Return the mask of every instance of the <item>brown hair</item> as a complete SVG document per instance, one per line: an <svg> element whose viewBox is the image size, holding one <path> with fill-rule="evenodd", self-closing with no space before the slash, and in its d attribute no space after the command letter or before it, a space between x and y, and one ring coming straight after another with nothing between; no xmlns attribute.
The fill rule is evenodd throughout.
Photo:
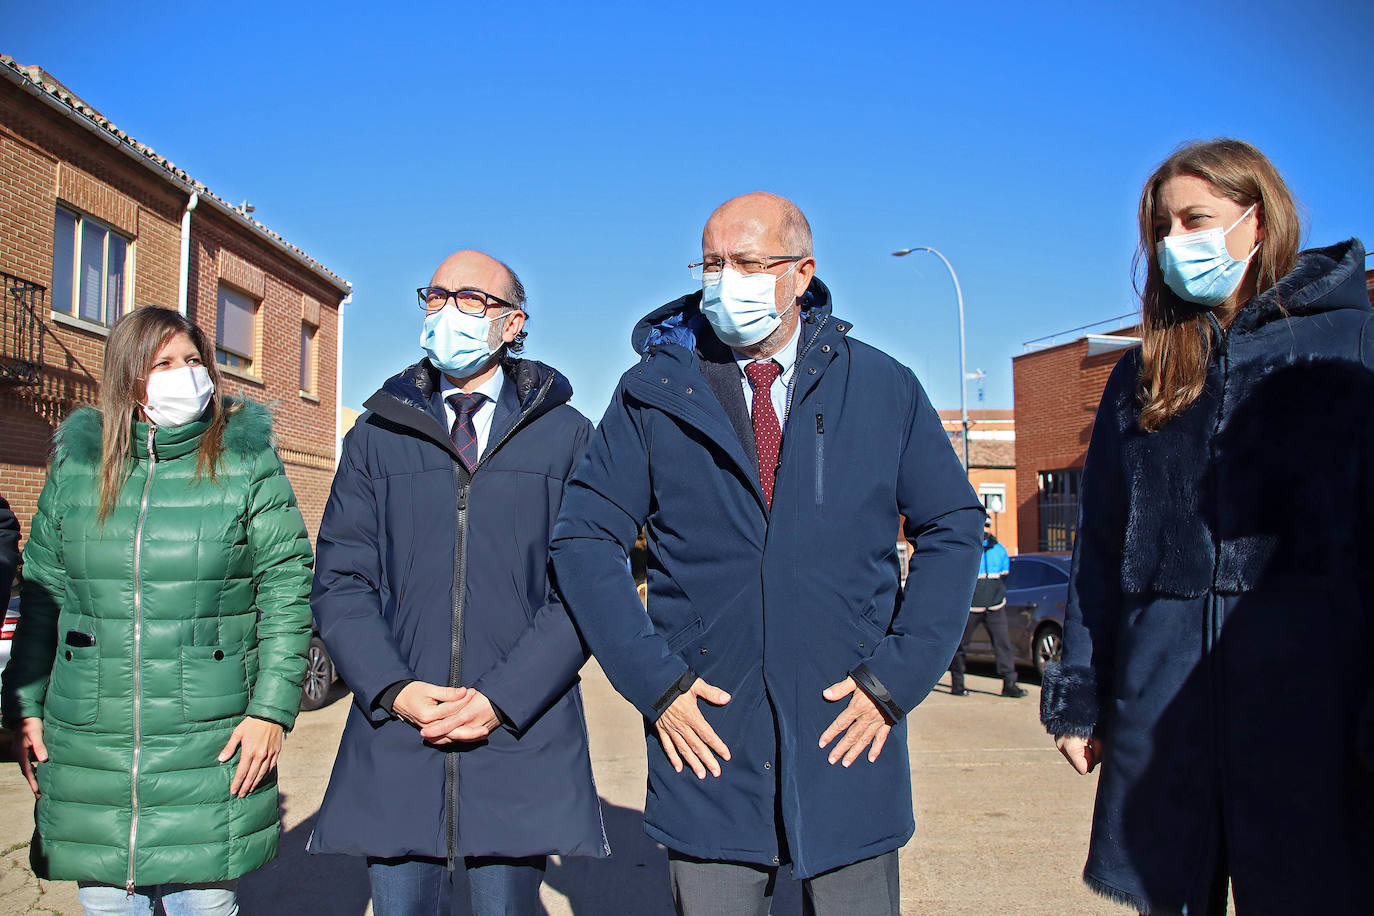
<svg viewBox="0 0 1374 916"><path fill-rule="evenodd" d="M1207 312L1179 298L1163 281L1155 248L1154 228L1156 195L1164 182L1178 175L1193 175L1210 183L1217 194L1246 208L1255 203L1257 220L1265 237L1247 271L1255 283L1255 295L1269 290L1296 265L1300 239L1300 224L1294 198L1272 163L1254 146L1232 138L1186 143L1160 164L1145 182L1138 207L1139 241L1132 268L1138 283L1141 279L1140 263L1144 261L1143 287L1137 286L1142 302L1142 366L1139 392L1141 429L1155 433L1201 396L1211 349ZM1227 324L1236 312L1218 316Z"/></svg>
<svg viewBox="0 0 1374 916"><path fill-rule="evenodd" d="M214 386L211 402L212 420L200 439L195 476L200 479L207 471L213 481L223 448L223 436L228 417L238 406L225 407L212 346L202 329L179 312L155 306L137 308L118 319L112 327L105 350L100 395L100 409L102 417L102 445L100 497L98 518L103 524L130 473L132 424L146 398L145 381L157 353L169 339L178 334L186 334L198 352Z"/></svg>

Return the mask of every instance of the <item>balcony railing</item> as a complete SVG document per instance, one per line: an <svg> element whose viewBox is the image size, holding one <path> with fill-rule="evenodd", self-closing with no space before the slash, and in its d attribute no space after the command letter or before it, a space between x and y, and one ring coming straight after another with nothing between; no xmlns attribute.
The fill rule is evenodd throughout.
<svg viewBox="0 0 1374 916"><path fill-rule="evenodd" d="M44 314L47 288L0 270L0 384L34 385L38 383L43 360L43 329L40 316Z"/></svg>

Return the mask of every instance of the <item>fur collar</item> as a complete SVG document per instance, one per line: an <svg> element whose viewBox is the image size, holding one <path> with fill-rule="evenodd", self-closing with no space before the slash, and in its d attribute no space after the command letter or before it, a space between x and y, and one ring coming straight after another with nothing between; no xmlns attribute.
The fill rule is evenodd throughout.
<svg viewBox="0 0 1374 916"><path fill-rule="evenodd" d="M73 461L94 466L100 463L102 451L102 416L94 407L82 407L73 412L54 432L54 455L57 461ZM272 415L263 404L247 399L226 398L226 402L239 408L230 414L225 430L224 447L226 451L248 455L274 444Z"/></svg>
<svg viewBox="0 0 1374 916"><path fill-rule="evenodd" d="M1248 331L1280 319L1310 315L1341 309L1370 310L1365 293L1365 250L1359 239L1352 238L1344 242L1301 252L1296 267L1272 288L1257 296L1239 312L1230 329L1232 333Z"/></svg>

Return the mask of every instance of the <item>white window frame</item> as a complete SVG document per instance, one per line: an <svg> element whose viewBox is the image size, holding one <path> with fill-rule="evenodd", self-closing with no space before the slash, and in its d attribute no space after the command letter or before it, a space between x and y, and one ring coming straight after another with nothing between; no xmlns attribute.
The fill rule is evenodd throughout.
<svg viewBox="0 0 1374 916"><path fill-rule="evenodd" d="M129 306L135 245L134 240L108 224L77 209L59 202L54 209L54 242L56 235L56 211L64 212L73 219L72 258L68 283L71 295L70 301L63 305L51 299L48 306L56 314L73 318L86 323L108 328L129 311ZM100 260L100 318L92 318L81 313L81 267L86 223L104 232ZM125 243L125 254L121 277L121 294L114 306L116 314L110 316L109 287L111 273L109 269L109 238L114 235ZM55 286L59 266L56 262L57 252L54 244L53 278Z"/></svg>
<svg viewBox="0 0 1374 916"><path fill-rule="evenodd" d="M978 486L978 491L980 499L989 513L1002 513L1006 511L1006 484L989 484L985 483ZM997 503L994 508L994 499Z"/></svg>

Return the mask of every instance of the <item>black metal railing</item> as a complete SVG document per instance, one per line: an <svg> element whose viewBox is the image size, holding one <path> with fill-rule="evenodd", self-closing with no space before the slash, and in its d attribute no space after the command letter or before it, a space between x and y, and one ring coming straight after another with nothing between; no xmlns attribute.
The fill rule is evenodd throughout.
<svg viewBox="0 0 1374 916"><path fill-rule="evenodd" d="M1039 550L1043 552L1069 552L1073 549L1076 530L1082 473L1081 467L1038 472Z"/></svg>
<svg viewBox="0 0 1374 916"><path fill-rule="evenodd" d="M38 383L43 360L43 329L41 317L44 313L47 288L43 286L5 272L0 273L0 383L31 385Z"/></svg>

